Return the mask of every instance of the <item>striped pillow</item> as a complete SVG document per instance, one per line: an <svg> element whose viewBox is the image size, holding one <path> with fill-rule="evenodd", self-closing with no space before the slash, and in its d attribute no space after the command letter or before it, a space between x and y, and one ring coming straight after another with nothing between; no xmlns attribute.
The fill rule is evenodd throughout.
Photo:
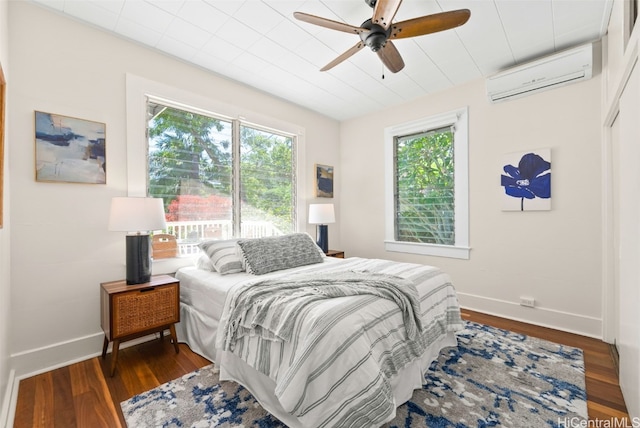
<svg viewBox="0 0 640 428"><path fill-rule="evenodd" d="M232 239L228 240L212 240L203 242L198 245L209 258L215 270L222 275L226 274L242 272L244 270L242 264L242 259L237 253L237 239Z"/></svg>

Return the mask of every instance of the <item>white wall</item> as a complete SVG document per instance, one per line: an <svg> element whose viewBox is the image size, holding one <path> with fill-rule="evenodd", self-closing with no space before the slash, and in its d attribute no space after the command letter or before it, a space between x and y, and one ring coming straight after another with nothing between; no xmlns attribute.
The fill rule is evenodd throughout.
<svg viewBox="0 0 640 428"><path fill-rule="evenodd" d="M125 102L125 75L129 73L232 105L240 111L251 111L296 124L305 132L305 158L302 162L299 190L309 203L313 194L312 168L314 163L337 164L339 127L336 121L227 80L25 2L11 2L9 7L12 77L10 89L12 116L10 139L15 142L10 158L12 188L12 278L11 317L13 324L11 345L12 363L20 374L101 352L102 334L99 322L99 283L124 277L124 240L122 234L107 231L107 218L111 197L125 195L127 191L127 144L141 144L127 140ZM37 183L34 177L34 109L107 123L107 185ZM338 244L339 228L333 227L334 241Z"/></svg>
<svg viewBox="0 0 640 428"><path fill-rule="evenodd" d="M3 227L0 231L0 426L4 426L8 410L8 403L11 385L9 359L10 310L10 263L9 240L9 212L10 208L8 170L8 140L6 136L6 124L5 129L5 151L4 168L5 172L4 181L3 207L4 212L3 219ZM0 61L4 74L5 80L9 81L8 23L8 0L0 0ZM8 113L5 111L5 118L8 119Z"/></svg>
<svg viewBox="0 0 640 428"><path fill-rule="evenodd" d="M483 79L367 116L343 122L341 126L341 170L343 175L341 209L341 239L348 256L377 257L439 266L451 274L463 306L508 317L601 338L601 276L600 113L600 71L597 65L591 80L495 105L487 101ZM460 260L386 252L384 248L384 186L383 129L388 126L456 109L469 105L470 225L471 260ZM501 160L502 154L551 147L552 165L552 210L545 212L502 212L499 198L502 191L500 187ZM537 309L519 307L519 296L530 296L536 299ZM598 65L600 44L595 49L595 60Z"/></svg>

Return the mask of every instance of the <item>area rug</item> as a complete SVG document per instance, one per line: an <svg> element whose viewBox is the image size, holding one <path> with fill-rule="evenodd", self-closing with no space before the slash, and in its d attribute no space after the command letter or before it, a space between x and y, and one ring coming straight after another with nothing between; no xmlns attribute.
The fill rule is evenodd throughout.
<svg viewBox="0 0 640 428"><path fill-rule="evenodd" d="M412 399L398 408L396 418L387 424L385 428L401 428L434 427L438 428L491 427L554 427L577 426L587 419L587 410L582 350L475 323L465 322L465 329L458 333L458 346L444 349L425 376L423 388L414 392ZM167 427L261 427L286 427L263 409L246 389L233 382L220 382L213 366L208 366L120 403L128 428Z"/></svg>

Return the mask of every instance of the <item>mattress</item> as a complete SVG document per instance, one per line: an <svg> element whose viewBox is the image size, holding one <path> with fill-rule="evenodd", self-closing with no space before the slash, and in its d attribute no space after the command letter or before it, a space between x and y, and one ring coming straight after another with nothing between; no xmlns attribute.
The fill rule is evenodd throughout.
<svg viewBox="0 0 640 428"><path fill-rule="evenodd" d="M176 278L180 280L180 286L181 302L214 319L220 319L228 290L241 283L251 280L289 275L293 272L303 272L310 269L317 269L317 265L309 265L291 269L283 270L258 276L244 272L224 275L215 272L199 269L194 266L182 268L177 271ZM323 259L325 263L342 263L345 259L327 258Z"/></svg>
<svg viewBox="0 0 640 428"><path fill-rule="evenodd" d="M318 269L318 265L309 265L300 267L268 273L259 277L245 272L224 275L210 271L196 268L195 266L183 267L176 272L176 278L180 280L180 290L181 322L176 325L176 329L179 342L187 343L193 351L207 358L213 362L217 362L215 344L217 330L228 291L233 287L251 280L289 275L294 272L302 272L314 269ZM321 265L345 263L345 259L326 257Z"/></svg>

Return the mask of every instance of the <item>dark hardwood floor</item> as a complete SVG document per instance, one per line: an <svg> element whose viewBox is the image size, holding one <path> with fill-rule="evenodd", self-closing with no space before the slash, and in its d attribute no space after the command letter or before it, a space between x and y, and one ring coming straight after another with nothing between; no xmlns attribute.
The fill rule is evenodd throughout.
<svg viewBox="0 0 640 428"><path fill-rule="evenodd" d="M180 343L180 353L176 354L167 338L163 341L151 341L121 350L114 377L108 375L110 353L104 361L98 357L25 379L20 382L14 425L15 428L30 427L90 428L99 427L126 427L119 402L211 363L193 352L185 345ZM619 423L629 416L619 387L614 356L610 346L602 341L573 334L504 319L475 312L463 310L463 318L469 320L580 348L584 350L589 417L602 423L594 426L609 426L624 427ZM605 425L604 420L616 419L616 424Z"/></svg>

